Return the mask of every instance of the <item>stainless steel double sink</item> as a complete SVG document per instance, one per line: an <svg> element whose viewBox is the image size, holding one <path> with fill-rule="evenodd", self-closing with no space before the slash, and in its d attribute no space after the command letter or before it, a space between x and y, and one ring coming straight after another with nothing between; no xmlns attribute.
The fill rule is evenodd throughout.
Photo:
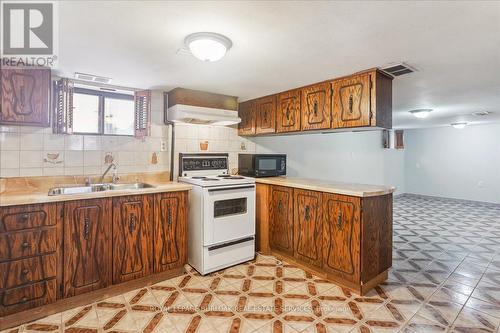
<svg viewBox="0 0 500 333"><path fill-rule="evenodd" d="M149 188L154 188L155 186L145 183L123 183L119 184L111 183L105 183L101 184L82 185L66 186L56 187L50 189L48 195L51 196L63 195L80 194L99 192L107 191L130 190L135 190Z"/></svg>

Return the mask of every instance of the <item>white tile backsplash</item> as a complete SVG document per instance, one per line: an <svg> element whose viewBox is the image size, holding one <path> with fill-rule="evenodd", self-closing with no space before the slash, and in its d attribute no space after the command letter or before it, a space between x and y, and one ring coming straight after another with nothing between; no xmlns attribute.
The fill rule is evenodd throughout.
<svg viewBox="0 0 500 333"><path fill-rule="evenodd" d="M43 149L44 143L44 137L43 133L21 133L20 136L20 150L22 151L39 150Z"/></svg>
<svg viewBox="0 0 500 333"><path fill-rule="evenodd" d="M43 153L42 151L38 151L34 150L36 151L21 151L20 154L20 168L39 168L41 169L43 166L43 158L42 160ZM42 173L41 170L40 170L40 174Z"/></svg>
<svg viewBox="0 0 500 333"><path fill-rule="evenodd" d="M14 150L19 151L20 147L20 137L18 133L16 132L6 132L4 133L0 133L0 150L3 151L10 150Z"/></svg>

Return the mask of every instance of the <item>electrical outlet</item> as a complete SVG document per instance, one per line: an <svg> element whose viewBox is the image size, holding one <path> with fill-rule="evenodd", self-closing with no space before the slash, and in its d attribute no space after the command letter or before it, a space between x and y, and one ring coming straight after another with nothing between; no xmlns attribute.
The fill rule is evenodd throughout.
<svg viewBox="0 0 500 333"><path fill-rule="evenodd" d="M160 151L164 152L167 151L167 141L165 140L161 140L160 149Z"/></svg>

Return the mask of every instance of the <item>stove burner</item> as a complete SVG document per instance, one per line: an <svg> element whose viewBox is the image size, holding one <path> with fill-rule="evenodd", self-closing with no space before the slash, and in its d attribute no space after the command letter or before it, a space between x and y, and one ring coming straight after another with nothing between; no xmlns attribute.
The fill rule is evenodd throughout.
<svg viewBox="0 0 500 333"><path fill-rule="evenodd" d="M244 179L244 177L240 176L231 176L227 178L225 179Z"/></svg>
<svg viewBox="0 0 500 333"><path fill-rule="evenodd" d="M218 181L221 179L213 178L206 178L206 177L201 180L203 181Z"/></svg>
<svg viewBox="0 0 500 333"><path fill-rule="evenodd" d="M195 179L205 179L208 177L202 176L193 176L190 178Z"/></svg>
<svg viewBox="0 0 500 333"><path fill-rule="evenodd" d="M231 177L231 175L223 174L221 175L216 176L218 177L227 178L227 177Z"/></svg>

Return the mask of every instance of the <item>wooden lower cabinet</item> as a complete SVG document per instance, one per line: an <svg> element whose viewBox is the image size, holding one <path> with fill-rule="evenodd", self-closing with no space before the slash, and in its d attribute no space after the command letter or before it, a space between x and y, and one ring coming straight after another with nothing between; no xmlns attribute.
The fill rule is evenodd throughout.
<svg viewBox="0 0 500 333"><path fill-rule="evenodd" d="M392 264L392 194L369 197L358 197L306 190L284 186L269 185L260 183L257 187L256 195L257 209L256 213L257 219L257 248L264 254L273 254L312 271L319 276L333 281L362 295L386 279L388 270Z"/></svg>
<svg viewBox="0 0 500 333"><path fill-rule="evenodd" d="M58 204L35 204L0 208L0 317L54 302L56 301L58 290L58 284L57 280L61 275L59 263L62 225L60 220L61 216Z"/></svg>
<svg viewBox="0 0 500 333"><path fill-rule="evenodd" d="M183 266L187 259L187 227L188 199L187 192L175 192L169 193L156 194L154 198L154 218L153 235L154 239L153 260L154 271L155 273Z"/></svg>
<svg viewBox="0 0 500 333"><path fill-rule="evenodd" d="M269 242L270 248L293 256L293 189L288 187L276 186L271 186L269 196L270 200L269 215Z"/></svg>
<svg viewBox="0 0 500 333"><path fill-rule="evenodd" d="M321 203L322 199L321 192L310 191L306 190L294 189L294 251L294 257L315 266L321 267L322 263L322 236L323 232L322 207Z"/></svg>
<svg viewBox="0 0 500 333"><path fill-rule="evenodd" d="M360 277L360 209L360 198L337 195L335 194L323 193L323 268L327 273L348 281L355 283L359 283Z"/></svg>
<svg viewBox="0 0 500 333"><path fill-rule="evenodd" d="M152 264L152 241L151 233L153 222L153 196L149 195L140 195L136 196L130 196L113 198L113 283L115 284L131 280L145 276L150 273Z"/></svg>
<svg viewBox="0 0 500 333"><path fill-rule="evenodd" d="M64 297L69 297L105 287L111 284L111 269L112 257L111 238L112 227L111 223L112 211L111 199L84 200L72 201L65 204L64 219L65 223L64 238L64 265L65 269L64 280Z"/></svg>

